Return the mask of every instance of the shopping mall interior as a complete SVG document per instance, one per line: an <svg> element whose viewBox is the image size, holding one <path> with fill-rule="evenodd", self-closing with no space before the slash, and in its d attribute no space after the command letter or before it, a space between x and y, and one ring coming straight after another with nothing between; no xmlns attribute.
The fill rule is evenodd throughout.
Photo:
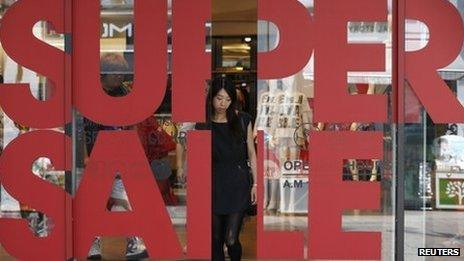
<svg viewBox="0 0 464 261"><path fill-rule="evenodd" d="M365 43L381 43L385 48L385 72L349 72L347 76L347 92L353 95L385 95L388 100L388 122L321 123L313 121L314 81L314 57L300 71L283 79L260 80L257 76L259 53L272 51L279 43L279 29L270 21L257 21L257 1L243 0L212 0L212 21L205 24L205 51L211 54L211 78L222 77L234 84L238 98L237 109L250 115L253 120L254 135L261 130L264 134L264 205L264 229L270 231L303 231L307 240L308 220L308 193L311 175L308 157L309 149L308 133L314 131L377 131L383 134L383 159L346 159L339 178L345 181L379 183L381 188L380 209L375 211L352 209L344 211L341 218L342 228L345 232L362 231L381 232L381 260L398 260L398 254L406 260L426 260L417 258L417 249L421 247L464 247L464 123L435 124L406 81L404 97L404 114L410 124L394 124L393 113L395 109L392 75L395 66L392 39L393 0L388 0L388 20L381 22L348 22L348 42ZM167 175L155 177L181 245L186 245L186 191L188 176L184 165L186 160L184 127L189 123L172 122L172 76L172 12L169 0L167 37L168 73L165 96L162 104L152 116L157 121L151 122L169 136L172 146L150 158L154 162L166 162L169 170ZM101 29L100 48L101 56L116 54L124 60L125 67L101 67L101 76L117 75L129 90L134 78L134 23L133 0L101 0ZM88 131L87 120L77 111L73 111L73 123L54 131L68 134L73 140L73 171L67 172L55 169L51 160L45 157L37 158L32 167L32 173L73 194L78 189L89 154L89 140L92 144L97 136ZM52 230L53 220L8 193L8 188L1 187L0 218L22 218L28 221L31 232L39 237L46 237ZM52 85L46 78L16 63L4 50L0 48L0 71L3 83L29 83L33 96L39 100L45 100L51 95ZM462 53L454 62L438 71L439 75L458 99L464 104L464 57ZM417 20L406 20L406 50L419 50L425 46L429 38L427 26ZM0 152L16 137L35 129L16 123L0 109ZM244 260L256 260L256 216L247 216L242 227L241 239ZM127 257L127 237L106 237L101 237L101 255L104 260L121 260ZM39 21L33 28L34 35L44 42L61 50L66 50L66 36L55 32L49 22ZM1 17L17 0L0 0ZM314 0L298 0L311 14L314 10ZM464 13L464 0L450 0L462 15ZM0 260L15 260L2 248L0 243ZM305 257L309 250L305 246Z"/></svg>

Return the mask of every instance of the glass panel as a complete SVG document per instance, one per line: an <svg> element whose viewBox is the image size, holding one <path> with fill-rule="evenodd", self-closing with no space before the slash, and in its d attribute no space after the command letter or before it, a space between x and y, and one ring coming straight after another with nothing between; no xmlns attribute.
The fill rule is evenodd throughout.
<svg viewBox="0 0 464 261"><path fill-rule="evenodd" d="M186 189L184 181L176 178L176 170L182 167L185 137L185 132L193 125L176 123L171 120L171 78L172 58L172 16L171 1L168 1L168 24L166 31L168 38L168 45L165 50L168 54L168 60L166 64L168 71L165 96L161 105L153 115L144 121L130 127L112 126L104 126L92 122L76 112L76 167L77 189L82 178L83 170L100 131L105 130L119 131L125 129L137 130L140 139L144 145L145 154L154 172L161 173L155 177L168 213L174 226L180 242L185 246L186 242L185 232L186 218ZM123 96L129 93L132 88L134 77L134 40L137 36L137 32L134 28L134 1L113 1L101 0L101 21L100 56L101 82L104 89L110 96ZM143 239L137 236L129 237L97 237L89 252L89 256L100 255L105 259L112 260L130 258L140 259L148 255ZM116 176L108 202L107 208L111 211L130 211L132 208L124 186L124 180ZM209 39L209 31L205 25L205 39ZM177 157L181 157L181 164L177 164ZM180 143L177 152L176 156L176 142ZM206 44L210 44L210 40ZM163 168L162 172L159 168Z"/></svg>
<svg viewBox="0 0 464 261"><path fill-rule="evenodd" d="M319 131L377 131L383 133L384 158L363 160L359 159L346 160L344 168L340 172L340 177L347 181L352 180L358 182L378 182L381 186L381 209L377 211L368 211L356 209L344 211L342 218L342 230L347 231L373 231L382 233L382 260L394 260L395 216L395 168L394 164L396 131L392 119L392 90L391 85L392 61L391 5L392 1L388 1L389 22L351 22L347 24L348 37L347 42L354 44L362 43L369 44L376 43L385 44L386 70L382 72L348 72L347 92L353 95L365 95L382 94L388 97L388 123L368 122L355 122L346 124L314 122L312 117L314 109L313 105L314 95L314 56L302 71L284 79L258 80L258 112L255 129L264 131L266 147L265 152L265 191L264 197L265 217L264 222L265 230L284 231L302 231L307 235L308 192L311 188L311 167L308 162L308 132ZM263 52L273 50L279 42L279 32L275 24L265 21L258 21L258 51ZM313 1L300 1L313 16ZM309 249L305 249L306 256Z"/></svg>
<svg viewBox="0 0 464 261"><path fill-rule="evenodd" d="M408 82L405 82L405 92L404 110L406 119L416 123L405 124L402 134L404 141L399 141L399 150L402 150L403 156L398 162L404 170L405 200L405 227L404 231L405 239L405 259L424 260L430 258L418 257L418 248L462 248L464 244L464 227L462 194L460 193L464 179L463 165L464 125L459 123L435 124L413 92ZM461 104L464 102L464 65L461 54L451 64L439 70L440 76ZM428 44L429 32L426 25L416 20L406 20L406 51L420 50ZM460 11L461 15L464 11L464 2L460 0L449 1Z"/></svg>
<svg viewBox="0 0 464 261"><path fill-rule="evenodd" d="M385 43L386 68L384 72L348 72L347 91L353 95L383 94L388 96L389 122L320 123L312 121L314 93L314 67L312 58L302 71L287 78L257 81L257 51L266 52L275 48L279 40L279 32L274 24L260 20L256 33L256 1L240 0L213 0L213 22L205 25L205 50L212 53L212 78L223 77L234 84L238 98L237 110L250 114L256 129L265 132L265 230L307 231L308 196L311 174L309 170L307 132L312 131L378 131L383 133L384 159L347 159L339 178L361 182L379 182L381 186L381 209L377 211L350 210L343 213L342 226L345 231L377 231L382 233L382 260L394 260L396 151L396 126L392 120L392 51L391 22L352 22L347 25L348 35L347 41L351 43ZM404 127L404 157L399 162L405 166L407 218L406 223L407 255L420 246L437 247L462 244L460 213L456 211L462 203L459 197L450 197L458 189L451 179L460 182L460 158L455 158L460 152L461 142L458 137L464 135L464 124L433 125L418 104L407 100L406 108L418 109L419 124L409 124ZM168 1L168 60L166 65L168 69L167 91L161 107L146 121L128 128L141 130L140 139L147 141L146 156L150 163L164 163L170 167L165 176L155 176L162 191L169 215L183 246L186 244L186 184L184 178L188 176L185 155L185 132L194 128L195 123L173 123L171 117L172 1ZM133 0L101 0L101 82L106 92L113 96L123 96L130 92L134 77L134 27ZM76 191L79 186L86 163L101 130L119 131L126 128L119 126L103 126L92 122L74 111L72 128L60 128L55 130L73 136L74 169L71 187ZM28 219L31 231L41 237L46 236L53 226L53 221L7 193L7 188L1 188L0 217L11 217ZM39 100L46 100L51 94L50 82L46 78L18 65L2 51L0 72L5 83L31 83L31 93ZM135 237L125 238L105 237L95 239L88 256L102 255L104 259L114 260L145 253L143 239ZM55 170L52 161L45 157L39 157L31 167L33 173L63 188L70 182L63 171ZM33 130L15 123L0 111L0 151L19 135ZM107 207L111 211L129 211L131 207L122 180L116 177ZM247 217L242 233L243 259L253 259L256 255L255 217ZM47 22L38 22L32 30L38 38L64 51L64 36L57 34ZM464 83L461 79L462 65L442 70L442 76L459 97L464 97ZM151 148L159 148L158 138L152 143L151 135L165 135L174 145L159 152L152 152ZM416 22L420 38L411 40L419 43L415 48L419 49L427 39L426 27ZM0 12L1 16L14 1L1 1ZM311 14L314 8L312 0L300 0ZM11 258L0 247L0 260ZM443 203L437 204L439 194L445 194ZM451 211L437 211L447 204ZM392 0L388 0L390 18ZM442 218L447 220L446 226Z"/></svg>
<svg viewBox="0 0 464 261"><path fill-rule="evenodd" d="M211 28L212 36L212 79L222 79L214 82L226 82L234 87L236 92L237 100L236 105L232 104L241 115L246 114L251 115L251 121L254 121L256 113L256 74L257 50L256 27L257 1L243 0L230 1L226 0L212 0L212 24ZM255 260L256 256L256 218L252 216L244 218L242 228L240 231L239 239L242 247L242 259ZM230 179L226 174L214 166L212 170L213 180L213 184L223 184ZM212 151L214 156L215 150L215 143L229 144L231 140L218 141L215 137L224 137L217 134L217 129L212 122L212 126L213 144ZM219 159L212 157L213 166L221 163L218 163L226 157ZM224 192L224 186L218 185L215 190L220 193ZM240 197L240 192L232 194ZM226 172L229 174L238 174L234 172ZM239 149L233 152L240 154ZM237 182L229 184L237 186ZM214 115L218 114L216 110L214 110ZM216 211L213 205L213 213ZM245 130L243 125L240 129ZM222 178L222 182L217 179ZM231 161L227 157L226 160ZM209 88L212 88L211 83Z"/></svg>
<svg viewBox="0 0 464 261"><path fill-rule="evenodd" d="M11 195L8 187L0 186L0 218L8 218L23 219L27 220L31 233L38 237L46 237L53 232L54 220L45 214L29 206L27 202L21 202L15 199L15 194ZM43 76L18 64L0 47L0 83L7 83L11 84L24 83L29 84L31 93L36 100L45 101L52 95L53 85L50 80ZM53 161L44 156L36 159L31 166L31 172L42 179L58 187L65 189L65 171L55 169ZM36 129L14 122L0 107L0 153L15 139L21 135L36 130ZM56 33L51 25L45 21L39 21L33 26L32 31L35 36L42 41L60 50L64 50L64 35ZM0 21L5 13L17 0L0 1ZM0 246L0 260L12 260L12 257ZM61 127L52 130L61 133L65 133L65 128Z"/></svg>
<svg viewBox="0 0 464 261"><path fill-rule="evenodd" d="M100 0L101 35L100 40L100 62L101 84L106 93L112 96L123 96L130 92L133 76L133 40L135 36L134 26L133 1L113 0ZM82 179L84 169L101 130L121 130L122 128L118 126L103 126L83 117L78 111L75 111L74 119L76 131L75 140L75 191L78 191L79 185ZM127 245L126 238L118 238L96 237L87 255L91 258L102 257L106 259L120 259L124 258L124 249L131 244L139 247L141 253L144 249L144 245L141 238L127 238ZM111 211L127 211L131 209L130 203L125 190L124 183L120 178L115 178L111 193L108 197L107 209Z"/></svg>

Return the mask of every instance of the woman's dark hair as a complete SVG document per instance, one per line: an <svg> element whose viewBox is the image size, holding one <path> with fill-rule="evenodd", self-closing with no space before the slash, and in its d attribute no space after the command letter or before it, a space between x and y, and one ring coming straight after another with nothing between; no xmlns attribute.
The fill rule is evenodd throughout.
<svg viewBox="0 0 464 261"><path fill-rule="evenodd" d="M241 131L239 119L237 115L236 108L237 96L235 88L233 84L227 79L223 77L215 77L211 82L207 97L206 107L207 115L207 123L211 124L214 111L213 102L213 98L217 95L219 91L223 89L227 93L231 100L231 104L226 111L226 116L229 129L231 130L235 137L239 137Z"/></svg>

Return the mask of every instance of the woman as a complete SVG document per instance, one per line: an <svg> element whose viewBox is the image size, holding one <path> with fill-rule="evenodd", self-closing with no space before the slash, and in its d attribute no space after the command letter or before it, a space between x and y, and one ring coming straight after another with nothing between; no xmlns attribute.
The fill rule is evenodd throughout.
<svg viewBox="0 0 464 261"><path fill-rule="evenodd" d="M224 79L216 79L212 81L207 100L207 124L197 125L197 129L211 128L212 134L212 163L213 167L212 180L212 217L213 247L212 260L219 261L225 260L223 248L225 243L231 260L241 260L242 248L239 239L239 235L245 211L256 202L256 157L253 140L251 122L251 118L246 114L236 111L235 104L237 99L235 87Z"/></svg>

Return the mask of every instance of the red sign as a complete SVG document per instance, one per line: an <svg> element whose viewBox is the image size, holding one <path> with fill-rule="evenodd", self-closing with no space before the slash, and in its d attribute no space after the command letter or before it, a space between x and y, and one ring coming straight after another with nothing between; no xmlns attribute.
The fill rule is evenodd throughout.
<svg viewBox="0 0 464 261"><path fill-rule="evenodd" d="M183 258L181 247L171 224L141 145L134 131L102 131L99 135L79 189L74 197L33 175L30 170L31 163L41 155L50 158L57 169L70 170L72 153L69 136L49 130L37 130L20 136L5 148L0 159L0 180L14 197L51 217L55 223L54 231L46 238L33 237L24 220L0 219L0 243L15 258L27 260L59 260L85 257L95 236L113 236L136 235L143 237L151 258L174 259ZM161 103L164 96L166 79L167 3L162 0L136 0L134 9L135 21L135 66L133 91L125 97L111 97L105 94L99 80L100 2L92 0L67 1L58 0L20 0L5 13L0 30L0 40L7 54L18 63L47 77L54 85L52 97L46 101L38 101L30 93L28 84L3 84L0 89L0 105L10 118L23 125L41 129L61 127L70 122L72 107L91 120L106 125L128 126L141 122L152 114ZM273 22L279 29L279 44L275 50L258 55L258 79L273 79L286 77L300 71L315 54L315 122L387 122L387 100L385 95L349 95L346 90L347 71L385 71L385 44L352 44L347 42L347 22L352 21L387 21L387 0L314 0L314 15L310 15L305 7L296 0L258 0L258 18ZM342 211L346 209L380 209L380 186L374 183L365 184L339 180L343 159L356 158L382 158L382 134L377 132L318 132L311 134L309 228L308 252L311 259L380 259L381 241L380 233L367 232L361 233L343 232L341 226ZM404 72L398 72L410 85L435 122L464 122L464 109L437 74L438 69L451 63L461 51L464 35L461 15L447 0L399 1L405 8L405 17L393 17L399 21L406 18L419 20L427 25L430 33L429 43L424 49L409 53L401 52L404 43L395 43L399 65L404 65ZM210 58L204 49L204 24L211 14L210 0L175 0L173 6L173 121L204 121L204 81L210 77ZM187 206L187 258L209 258L211 242L210 191L210 141L208 132L196 131L190 133L188 150L190 171ZM258 207L258 258L289 259L304 259L304 235L300 232L264 232L262 210ZM36 39L32 33L33 24L43 20L49 21L58 32L72 34L72 54L67 54ZM105 211L106 200L116 171L120 172L133 206L133 211L120 213ZM260 163L258 185L261 191L262 167ZM63 18L72 9L72 20ZM403 111L403 104L398 103L398 110ZM259 154L259 163L263 158L262 149ZM325 191L337 191L328 196Z"/></svg>

